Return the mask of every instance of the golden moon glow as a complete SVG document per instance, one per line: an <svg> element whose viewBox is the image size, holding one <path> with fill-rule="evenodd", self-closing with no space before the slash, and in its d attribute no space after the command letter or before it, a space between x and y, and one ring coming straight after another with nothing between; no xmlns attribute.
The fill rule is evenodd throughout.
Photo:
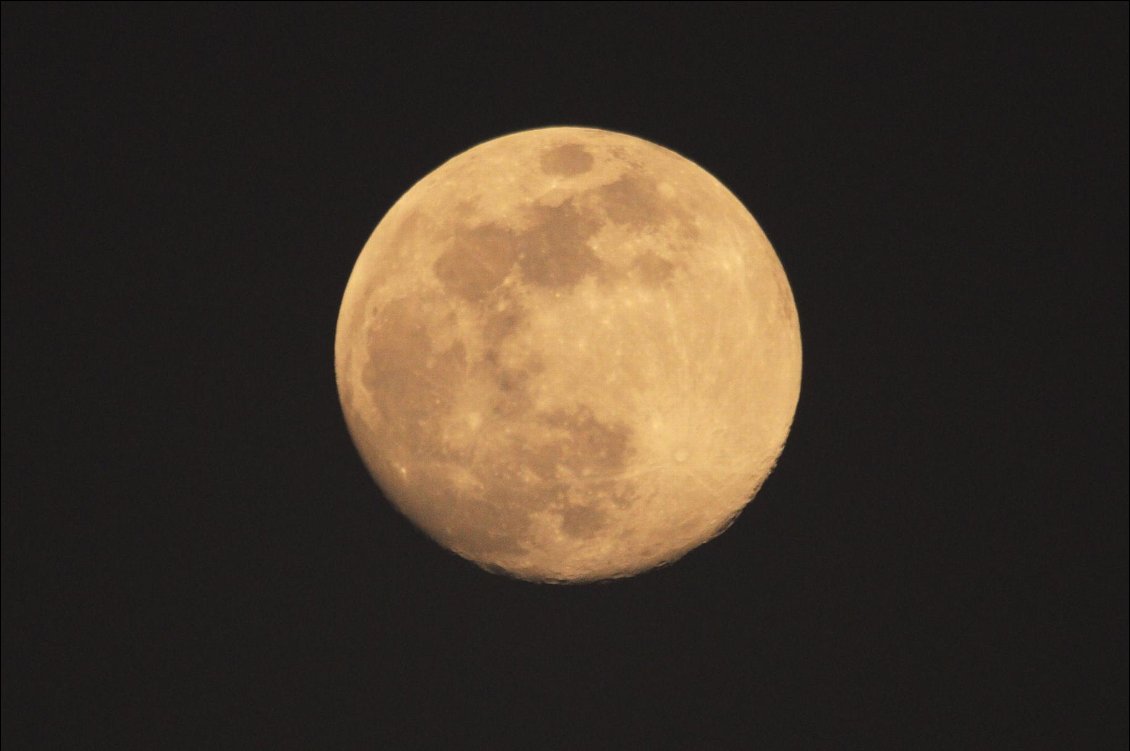
<svg viewBox="0 0 1130 751"><path fill-rule="evenodd" d="M399 510L439 543L486 568L530 580L568 582L627 576L673 560L724 530L764 483L782 449L798 402L801 374L801 338L792 293L778 258L756 221L735 196L706 171L670 150L632 136L594 129L563 127L522 132L491 140L454 157L412 187L385 215L359 256L345 291L336 332L335 365L340 398L353 440L376 481Z"/></svg>

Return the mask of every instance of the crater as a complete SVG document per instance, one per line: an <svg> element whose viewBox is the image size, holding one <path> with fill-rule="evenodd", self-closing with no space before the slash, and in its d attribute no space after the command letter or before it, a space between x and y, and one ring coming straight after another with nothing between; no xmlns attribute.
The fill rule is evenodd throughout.
<svg viewBox="0 0 1130 751"><path fill-rule="evenodd" d="M566 176L573 176L587 172L592 169L594 162L593 156L580 144L568 143L549 150L543 153L540 159L541 170L545 173Z"/></svg>

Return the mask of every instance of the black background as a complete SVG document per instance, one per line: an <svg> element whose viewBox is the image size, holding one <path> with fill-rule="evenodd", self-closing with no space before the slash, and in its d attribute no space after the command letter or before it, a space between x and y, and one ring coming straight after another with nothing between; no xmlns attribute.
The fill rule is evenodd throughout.
<svg viewBox="0 0 1130 751"><path fill-rule="evenodd" d="M875 748L1120 748L1127 724L1127 6L443 6L3 6L3 733L12 748ZM799 413L778 470L730 531L672 566L622 583L568 588L531 585L484 573L431 543L381 499L351 444L337 403L331 353L338 303L356 255L383 213L413 183L453 154L506 132L554 124L590 125L644 136L695 160L725 183L758 217L788 270L801 316L806 365Z"/></svg>

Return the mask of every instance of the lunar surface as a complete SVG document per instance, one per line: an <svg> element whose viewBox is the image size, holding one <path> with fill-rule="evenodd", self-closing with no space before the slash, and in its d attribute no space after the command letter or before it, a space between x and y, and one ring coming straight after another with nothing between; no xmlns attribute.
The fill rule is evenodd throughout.
<svg viewBox="0 0 1130 751"><path fill-rule="evenodd" d="M802 344L794 301L783 267L758 224L740 201L706 171L670 150L631 136L594 129L562 127L521 132L483 143L449 160L410 189L388 212L364 246L347 284L336 331L335 366L341 402L353 440L376 482L400 511L438 543L488 569L534 581L581 582L631 575L675 559L724 530L761 487L783 448L799 398Z"/></svg>

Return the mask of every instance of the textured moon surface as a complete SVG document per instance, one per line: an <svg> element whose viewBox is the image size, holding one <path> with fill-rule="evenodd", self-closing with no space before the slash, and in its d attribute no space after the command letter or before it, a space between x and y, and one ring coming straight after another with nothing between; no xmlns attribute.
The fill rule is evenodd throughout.
<svg viewBox="0 0 1130 751"><path fill-rule="evenodd" d="M440 544L490 570L534 581L578 582L628 576L676 559L724 530L761 487L782 450L796 409L801 379L801 339L794 300L780 261L753 216L723 185L696 164L661 146L631 136L594 129L555 126L492 139L454 157L418 182L389 210L363 248L346 287L336 331L335 368L341 403L355 445L380 488L402 513Z"/></svg>

